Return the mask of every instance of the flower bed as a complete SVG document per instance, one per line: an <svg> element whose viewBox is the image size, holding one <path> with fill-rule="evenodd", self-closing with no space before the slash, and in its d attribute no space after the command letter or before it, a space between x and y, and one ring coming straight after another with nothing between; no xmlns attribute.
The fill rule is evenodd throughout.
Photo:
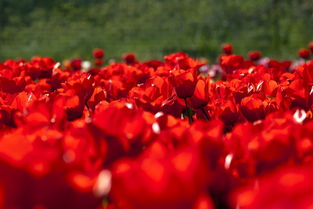
<svg viewBox="0 0 313 209"><path fill-rule="evenodd" d="M273 208L313 208L313 187L311 178L313 170L313 60L294 62L262 58L261 52L250 52L246 61L242 56L233 54L232 45L223 45L224 54L219 57L217 64L211 65L204 60L190 58L187 54L180 52L165 56L163 61L155 60L139 62L134 53L123 56L124 62L118 63L112 61L108 66L103 66L105 54L101 49L94 50L94 64L77 59L61 64L48 57L34 57L31 61L19 60L7 60L0 64L0 209L40 209L69 208L94 209L99 208L122 209L189 209L238 208L242 209ZM300 49L299 56L308 60L312 53L307 49Z"/></svg>

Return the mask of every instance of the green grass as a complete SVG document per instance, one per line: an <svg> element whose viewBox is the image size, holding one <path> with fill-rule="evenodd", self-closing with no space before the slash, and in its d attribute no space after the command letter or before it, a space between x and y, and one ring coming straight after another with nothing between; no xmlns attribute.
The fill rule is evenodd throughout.
<svg viewBox="0 0 313 209"><path fill-rule="evenodd" d="M19 57L28 58L35 56L49 56L59 60L80 57L84 59L91 59L92 48L104 48L109 58L120 59L121 54L128 52L136 52L141 60L156 58L160 59L166 54L178 51L184 51L194 56L201 56L215 60L220 50L220 45L225 42L230 42L234 44L235 52L244 55L251 50L260 50L266 55L278 58L295 58L298 49L306 46L309 41L313 40L313 2L308 0L285 1L281 0L262 0L258 1L250 0L158 0L116 0L94 1L77 0L68 1L52 0L46 3L34 4L35 0L1 0L6 3L0 12L1 23L0 32L0 60Z"/></svg>

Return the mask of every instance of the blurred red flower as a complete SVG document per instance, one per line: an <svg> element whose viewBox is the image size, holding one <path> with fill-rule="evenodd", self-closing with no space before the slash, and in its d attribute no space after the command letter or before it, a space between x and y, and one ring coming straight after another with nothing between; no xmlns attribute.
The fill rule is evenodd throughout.
<svg viewBox="0 0 313 209"><path fill-rule="evenodd" d="M96 59L102 59L105 55L105 54L104 50L100 49L94 49L93 52L93 57Z"/></svg>
<svg viewBox="0 0 313 209"><path fill-rule="evenodd" d="M311 56L311 52L307 49L301 49L298 51L298 55L300 58L307 59Z"/></svg>
<svg viewBox="0 0 313 209"><path fill-rule="evenodd" d="M220 57L220 63L222 68L225 72L229 74L236 70L241 68L243 66L244 62L244 60L242 56L236 55L224 55Z"/></svg>
<svg viewBox="0 0 313 209"><path fill-rule="evenodd" d="M257 51L252 51L248 53L248 56L250 60L255 61L259 60L260 59L262 55L261 52Z"/></svg>
<svg viewBox="0 0 313 209"><path fill-rule="evenodd" d="M233 46L231 44L225 43L227 44L223 44L222 47L223 52L227 55L229 55L233 53Z"/></svg>
<svg viewBox="0 0 313 209"><path fill-rule="evenodd" d="M81 67L82 63L82 60L80 59L72 59L70 65L71 63L71 67L73 71L77 71L81 69L82 65Z"/></svg>

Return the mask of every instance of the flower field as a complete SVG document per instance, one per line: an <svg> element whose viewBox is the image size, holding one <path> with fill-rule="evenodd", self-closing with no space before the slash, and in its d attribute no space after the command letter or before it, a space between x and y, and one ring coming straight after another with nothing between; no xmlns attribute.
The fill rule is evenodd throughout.
<svg viewBox="0 0 313 209"><path fill-rule="evenodd" d="M182 52L166 55L163 60L138 61L135 54L125 54L122 62L111 61L105 65L105 51L98 49L93 50L93 63L77 59L60 63L48 57L35 57L30 60L7 60L0 64L0 209L192 209L313 209L313 62L310 58L313 52L313 42L307 48L297 51L300 59L296 61L280 61L265 57L258 51L249 52L247 58L234 54L232 45L224 44L216 65L202 58L192 58Z"/></svg>

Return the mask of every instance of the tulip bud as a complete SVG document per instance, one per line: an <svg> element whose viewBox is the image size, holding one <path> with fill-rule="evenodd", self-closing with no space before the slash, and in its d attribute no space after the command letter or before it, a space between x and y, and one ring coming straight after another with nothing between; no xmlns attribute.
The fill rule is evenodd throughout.
<svg viewBox="0 0 313 209"><path fill-rule="evenodd" d="M251 61L256 61L260 59L262 55L261 52L257 51L252 51L248 53L248 56Z"/></svg>
<svg viewBox="0 0 313 209"><path fill-rule="evenodd" d="M233 53L233 46L230 44L227 43L222 45L222 49L225 54L229 55Z"/></svg>
<svg viewBox="0 0 313 209"><path fill-rule="evenodd" d="M307 49L301 49L298 51L298 55L300 58L307 59L311 56L311 52Z"/></svg>
<svg viewBox="0 0 313 209"><path fill-rule="evenodd" d="M102 59L103 58L105 54L104 50L100 49L94 49L93 52L93 57L97 59Z"/></svg>

